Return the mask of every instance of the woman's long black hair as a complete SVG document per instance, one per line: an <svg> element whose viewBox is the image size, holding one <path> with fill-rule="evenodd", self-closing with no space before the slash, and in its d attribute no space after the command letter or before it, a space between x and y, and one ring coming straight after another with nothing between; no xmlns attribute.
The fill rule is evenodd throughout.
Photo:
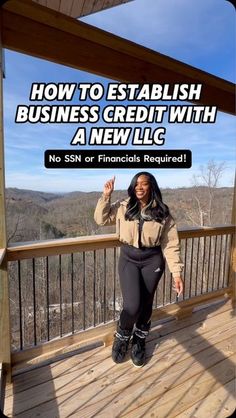
<svg viewBox="0 0 236 418"><path fill-rule="evenodd" d="M136 174L131 181L130 185L128 189L128 194L130 198L128 203L127 208L125 215L125 220L132 220L137 219L141 216L145 220L155 220L161 222L166 219L169 215L169 209L167 205L163 203L162 195L156 180L154 176L149 173L144 171ZM145 207L140 211L140 207L139 202L136 196L135 187L139 176L143 175L147 177L150 184L150 197L149 201Z"/></svg>

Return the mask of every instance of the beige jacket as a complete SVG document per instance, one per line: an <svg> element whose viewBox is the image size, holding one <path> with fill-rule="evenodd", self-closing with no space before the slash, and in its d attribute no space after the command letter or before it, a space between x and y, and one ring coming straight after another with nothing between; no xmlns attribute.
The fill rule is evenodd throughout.
<svg viewBox="0 0 236 418"><path fill-rule="evenodd" d="M168 264L169 269L173 276L174 277L179 277L183 268L183 264L180 257L180 244L175 223L171 215L162 223L155 221L150 221L144 222L141 235L141 242L144 247L152 247L160 245ZM129 221L125 221L125 214L128 200L118 201L112 204L111 204L110 199L102 195L97 204L94 215L95 222L99 225L112 225L116 224L117 233L118 233L120 241L138 248L139 228L139 220Z"/></svg>

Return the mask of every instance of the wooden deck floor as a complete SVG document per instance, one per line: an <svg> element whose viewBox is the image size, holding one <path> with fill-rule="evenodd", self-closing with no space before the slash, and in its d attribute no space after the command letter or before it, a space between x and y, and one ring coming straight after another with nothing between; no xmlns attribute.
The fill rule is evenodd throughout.
<svg viewBox="0 0 236 418"><path fill-rule="evenodd" d="M121 365L114 364L110 357L111 347L101 347L71 356L51 364L26 372L14 377L13 384L6 388L5 415L26 418L41 417L45 418L70 417L86 418L97 417L111 418L116 417L185 418L189 417L200 418L225 418L231 415L236 406L235 395L235 322L230 301L219 303L196 312L189 318L174 320L154 326L148 338L147 349L147 364L141 369L134 368L129 359Z"/></svg>

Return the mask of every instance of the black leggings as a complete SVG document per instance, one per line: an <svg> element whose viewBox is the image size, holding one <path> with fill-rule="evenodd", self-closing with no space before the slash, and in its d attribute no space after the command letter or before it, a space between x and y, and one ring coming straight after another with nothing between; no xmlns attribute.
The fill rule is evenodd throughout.
<svg viewBox="0 0 236 418"><path fill-rule="evenodd" d="M135 323L137 328L145 330L149 330L153 301L155 292L165 267L165 263L160 246L151 248L137 248L126 245L122 245L121 249L118 269L123 300L123 309L120 316L120 320L119 324L122 329L127 330L132 330Z"/></svg>

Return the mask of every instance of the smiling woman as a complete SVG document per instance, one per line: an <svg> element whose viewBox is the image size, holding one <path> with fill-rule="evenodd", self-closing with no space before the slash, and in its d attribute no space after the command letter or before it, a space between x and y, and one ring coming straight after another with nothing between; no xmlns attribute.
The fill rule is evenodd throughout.
<svg viewBox="0 0 236 418"><path fill-rule="evenodd" d="M141 208L147 206L148 202L150 199L151 188L150 187L149 178L145 175L140 175L137 179L135 186L135 189L136 195L140 202Z"/></svg>
<svg viewBox="0 0 236 418"><path fill-rule="evenodd" d="M140 172L134 176L128 189L128 199L111 204L110 199L114 189L115 177L105 183L102 196L97 203L94 216L96 222L100 225L110 225L116 223L119 239L122 243L118 269L123 300L123 307L114 340L112 351L112 357L115 363L123 362L128 348L129 341L132 335L132 343L131 358L134 365L139 368L145 364L145 340L151 325L152 306L155 292L165 267L165 258L172 273L176 292L180 295L183 290L183 283L181 277L183 266L180 257L180 246L176 226L167 205L163 202L161 192L154 176L147 172Z"/></svg>

